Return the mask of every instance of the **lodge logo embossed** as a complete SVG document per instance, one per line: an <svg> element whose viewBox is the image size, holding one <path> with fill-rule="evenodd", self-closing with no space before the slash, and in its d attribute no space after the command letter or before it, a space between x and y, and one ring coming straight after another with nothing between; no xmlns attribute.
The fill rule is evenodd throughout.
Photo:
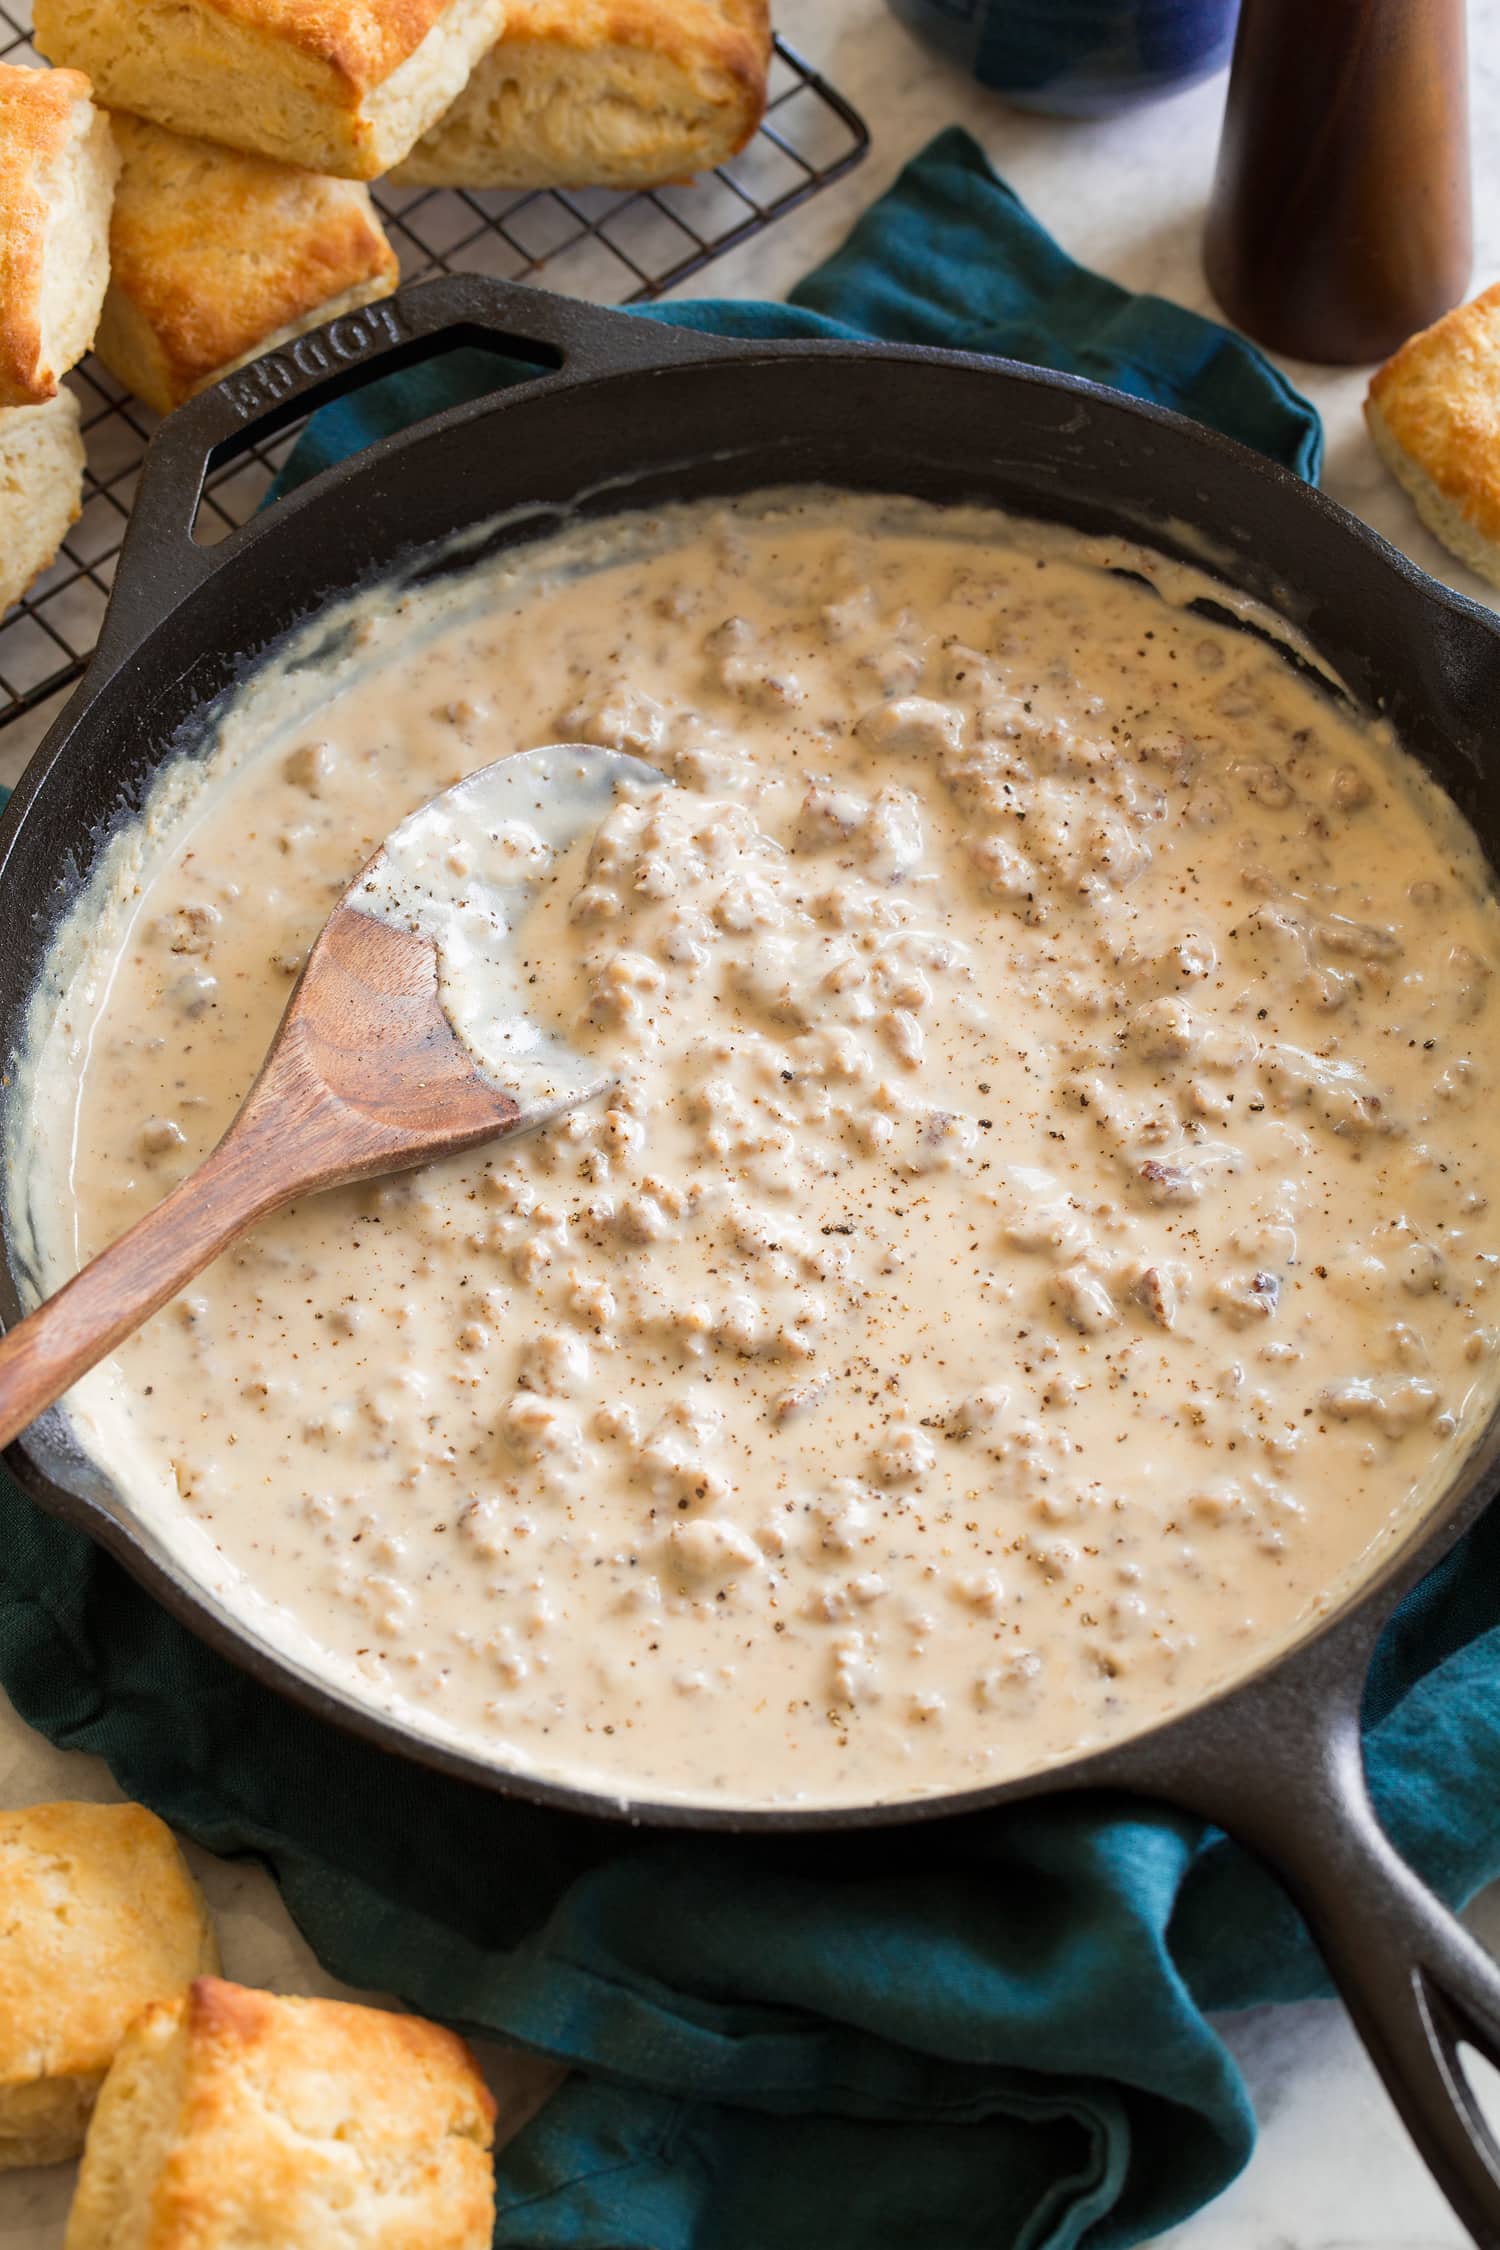
<svg viewBox="0 0 1500 2250"><path fill-rule="evenodd" d="M247 420L296 392L308 383L402 340L405 326L393 301L383 301L339 317L320 330L297 338L226 379L221 387L232 408Z"/></svg>

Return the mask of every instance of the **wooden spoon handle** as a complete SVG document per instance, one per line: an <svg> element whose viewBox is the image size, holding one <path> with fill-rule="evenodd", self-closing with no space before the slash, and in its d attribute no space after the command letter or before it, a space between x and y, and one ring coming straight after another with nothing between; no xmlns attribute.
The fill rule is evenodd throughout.
<svg viewBox="0 0 1500 2250"><path fill-rule="evenodd" d="M154 1313L250 1225L295 1193L297 1181L267 1162L261 1135L233 1129L206 1160L156 1206L43 1304L0 1338L0 1446L6 1445L86 1371Z"/></svg>
<svg viewBox="0 0 1500 2250"><path fill-rule="evenodd" d="M479 1074L439 1000L436 948L422 936L340 905L318 939L259 1077L229 1131L200 1167L56 1294L0 1339L0 1446L4 1445L260 1218L304 1193L378 1175L480 1145L540 1118Z"/></svg>

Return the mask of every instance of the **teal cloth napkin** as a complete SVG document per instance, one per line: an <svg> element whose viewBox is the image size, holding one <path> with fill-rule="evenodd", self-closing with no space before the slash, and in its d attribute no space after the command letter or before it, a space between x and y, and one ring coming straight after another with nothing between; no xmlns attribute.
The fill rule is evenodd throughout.
<svg viewBox="0 0 1500 2250"><path fill-rule="evenodd" d="M786 305L728 299L632 307L638 317L732 336L861 340L873 338L1008 357L1086 377L1192 417L1316 480L1323 460L1318 413L1255 346L1225 328L1160 297L1134 294L1075 263L1031 215L966 132L952 127L936 137L857 224L843 248L793 290ZM281 492L389 432L498 387L496 357L472 348L375 384L317 415L282 474Z"/></svg>
<svg viewBox="0 0 1500 2250"><path fill-rule="evenodd" d="M1291 1909L1266 1873L1192 1819L1118 1798L1052 1800L901 1833L754 1842L633 1833L489 1796L381 1755L252 1685L157 1608L107 1557L0 1481L0 1676L22 1714L56 1743L102 1754L125 1789L216 1852L259 1854L328 1969L460 2025L504 2034L578 2067L562 2091L500 2156L497 2244L521 2250L1114 2250L1165 2228L1223 2187L1247 2158L1255 2131L1245 2092L1205 2011L1320 1991L1319 1962ZM669 307L650 314L754 333L870 333L1022 353L1099 376L1230 430L1312 475L1319 459L1316 415L1249 346L1173 306L1125 295L1065 259L960 133L937 140L787 309L744 305ZM1460 1900L1500 1869L1500 1518L1494 1512L1406 1603L1385 1637L1367 1700L1367 1746L1376 1801L1397 1843L1441 1893ZM392 379L319 417L298 455L298 474L494 375L492 360Z"/></svg>

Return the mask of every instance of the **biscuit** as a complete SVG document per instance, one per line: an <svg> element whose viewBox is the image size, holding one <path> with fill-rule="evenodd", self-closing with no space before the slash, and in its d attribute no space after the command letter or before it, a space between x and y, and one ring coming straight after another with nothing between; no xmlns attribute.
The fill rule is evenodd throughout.
<svg viewBox="0 0 1500 2250"><path fill-rule="evenodd" d="M486 187L644 187L698 173L724 161L748 141L764 111L772 34L764 0L510 0L503 35L477 65L464 91L394 172L401 184Z"/></svg>
<svg viewBox="0 0 1500 2250"><path fill-rule="evenodd" d="M147 404L164 414L231 369L326 319L391 292L399 270L365 187L181 136L122 113L115 121L123 162L111 232L111 276L95 347L106 366Z"/></svg>
<svg viewBox="0 0 1500 2250"><path fill-rule="evenodd" d="M138 2019L120 2049L94 2113L64 2243L71 2250L237 2250L272 2242L281 2250L325 2250L333 2243L369 2250L489 2250L493 2224L493 2102L461 2040L420 2019L324 2000L282 1998L204 1977L176 2001L155 2006Z"/></svg>
<svg viewBox="0 0 1500 2250"><path fill-rule="evenodd" d="M92 341L108 275L108 225L118 162L107 117L92 104L90 82L75 70L45 71L0 64L0 408L42 403L56 396L60 377L82 357Z"/></svg>
<svg viewBox="0 0 1500 2250"><path fill-rule="evenodd" d="M180 1996L190 1979L216 1963L216 1949L205 1906L170 1833L154 1815L133 1804L53 1803L0 1814L0 2170L60 2161L78 2154L95 2096L127 2028L144 2008Z"/></svg>
<svg viewBox="0 0 1500 2250"><path fill-rule="evenodd" d="M43 405L0 409L0 613L9 608L53 560L68 529L80 514L85 461L78 400L65 388ZM4 1816L0 1814L0 1866L3 1862ZM0 2056L4 2048L4 2026L0 2023ZM0 2061L0 2089L5 2083ZM0 1996L5 1988L0 1970Z"/></svg>
<svg viewBox="0 0 1500 2250"><path fill-rule="evenodd" d="M1500 586L1500 286L1496 285L1409 340L1374 376L1364 410L1376 447L1436 537L1480 575Z"/></svg>
<svg viewBox="0 0 1500 2250"><path fill-rule="evenodd" d="M500 34L507 0L233 0L35 0L34 43L50 59L88 72L104 105L146 117L172 130L343 177L368 180L389 169L458 96L474 63Z"/></svg>

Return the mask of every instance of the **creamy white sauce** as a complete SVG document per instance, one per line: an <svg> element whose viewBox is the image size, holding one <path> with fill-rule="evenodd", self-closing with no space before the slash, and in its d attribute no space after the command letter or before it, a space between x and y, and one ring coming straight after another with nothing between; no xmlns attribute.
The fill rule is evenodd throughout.
<svg viewBox="0 0 1500 2250"><path fill-rule="evenodd" d="M399 851L433 896L455 1022L495 1077L573 1050L616 1089L533 1139L306 1203L265 1223L70 1397L75 1420L152 1524L258 1631L436 1737L619 1794L758 1804L896 1799L1001 1779L1123 1736L1250 1669L1322 1610L1454 1473L1493 1401L1500 1111L1487 1035L1497 910L1471 835L1395 744L1251 638L1185 607L1222 587L1146 551L969 513L811 494L576 531L438 592L362 602L316 701L304 669L257 681L230 717L208 778L172 776L66 939L33 1064L23 1165L46 1287L153 1204L217 1139L254 1074L306 945L381 835L467 771L536 742L583 739L640 757L676 786L618 800L577 840L410 829ZM498 851L523 881L474 890L482 855ZM521 1017L557 1047L518 1044Z"/></svg>

